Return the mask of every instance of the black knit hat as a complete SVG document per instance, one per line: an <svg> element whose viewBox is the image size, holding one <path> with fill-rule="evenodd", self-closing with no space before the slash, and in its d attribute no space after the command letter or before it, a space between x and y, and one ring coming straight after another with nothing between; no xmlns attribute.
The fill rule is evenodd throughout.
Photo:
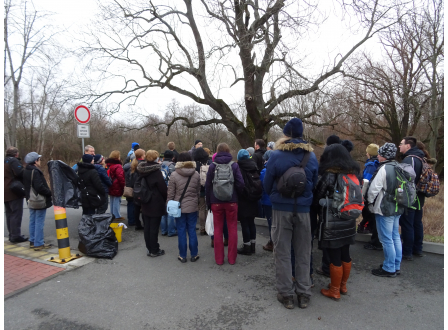
<svg viewBox="0 0 448 330"><path fill-rule="evenodd" d="M194 147L195 146L199 143L203 141L200 140L196 140L194 143Z"/></svg>
<svg viewBox="0 0 448 330"><path fill-rule="evenodd" d="M326 141L326 145L328 146L334 144L340 144L341 142L340 138L336 135L332 135L328 137Z"/></svg>
<svg viewBox="0 0 448 330"><path fill-rule="evenodd" d="M349 140L343 140L342 142L341 140L341 145L342 145L350 152L352 151L354 147L353 143Z"/></svg>
<svg viewBox="0 0 448 330"><path fill-rule="evenodd" d="M164 155L164 159L171 159L175 156L174 155L173 151L169 150L165 150Z"/></svg>

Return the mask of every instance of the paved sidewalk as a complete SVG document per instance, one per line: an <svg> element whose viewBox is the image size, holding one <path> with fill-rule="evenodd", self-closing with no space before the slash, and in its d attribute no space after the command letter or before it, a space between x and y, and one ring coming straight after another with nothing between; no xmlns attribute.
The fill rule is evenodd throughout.
<svg viewBox="0 0 448 330"><path fill-rule="evenodd" d="M37 262L6 254L4 254L4 296L18 292L27 287L38 283L64 270L64 268L52 266Z"/></svg>

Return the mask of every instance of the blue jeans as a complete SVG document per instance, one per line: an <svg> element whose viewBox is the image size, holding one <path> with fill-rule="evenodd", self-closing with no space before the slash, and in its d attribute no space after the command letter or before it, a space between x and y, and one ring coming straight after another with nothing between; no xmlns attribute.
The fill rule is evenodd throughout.
<svg viewBox="0 0 448 330"><path fill-rule="evenodd" d="M134 214L135 209L135 205L133 199L134 198L127 198L127 213L128 225L131 226L135 225L135 212Z"/></svg>
<svg viewBox="0 0 448 330"><path fill-rule="evenodd" d="M399 222L401 227L401 236L403 240L403 255L410 256L414 253L422 253L423 237L423 226L422 222L423 210L415 210L407 208L407 214L403 213L400 218Z"/></svg>
<svg viewBox="0 0 448 330"><path fill-rule="evenodd" d="M168 235L168 236L172 236L176 234L177 233L176 228L176 221L174 217L167 215L163 215L161 221L161 231L163 235L169 234ZM177 220L179 219L178 217Z"/></svg>
<svg viewBox="0 0 448 330"><path fill-rule="evenodd" d="M37 210L33 209L29 209L30 215L29 230L30 236L29 241L33 243L35 247L44 245L44 225L46 213L46 209L41 209Z"/></svg>
<svg viewBox="0 0 448 330"><path fill-rule="evenodd" d="M119 218L121 217L120 212L121 197L114 196L110 196L110 210L112 214L115 218Z"/></svg>
<svg viewBox="0 0 448 330"><path fill-rule="evenodd" d="M375 214L376 223L379 239L383 246L383 250L385 259L383 263L383 268L385 271L393 273L400 269L400 265L402 258L402 247L399 232L399 222L400 216L386 216Z"/></svg>
<svg viewBox="0 0 448 330"><path fill-rule="evenodd" d="M187 253L187 234L188 232L189 244L189 248L191 257L198 256L198 242L196 232L196 225L198 217L198 212L193 212L191 213L182 213L180 217L176 218L177 224L178 236L178 240L179 256L186 259Z"/></svg>
<svg viewBox="0 0 448 330"><path fill-rule="evenodd" d="M272 240L271 234L272 218L272 206L270 205L262 205L263 211L264 214L267 220L268 224L270 239L271 242Z"/></svg>

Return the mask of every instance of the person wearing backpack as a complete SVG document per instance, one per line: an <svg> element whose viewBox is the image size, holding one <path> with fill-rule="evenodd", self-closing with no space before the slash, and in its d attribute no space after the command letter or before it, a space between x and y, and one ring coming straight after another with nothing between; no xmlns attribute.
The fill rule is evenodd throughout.
<svg viewBox="0 0 448 330"><path fill-rule="evenodd" d="M349 250L350 245L355 244L356 226L356 219L361 212L363 205L362 193L358 177L360 170L359 164L353 160L346 148L340 144L333 144L325 148L321 157L318 172L320 176L313 195L313 205L317 206L319 215L318 234L319 249L326 249L330 260L330 273L331 283L328 289L322 289L321 293L325 296L336 300L340 300L340 294L347 294L346 284L350 274L352 263ZM347 208L351 208L352 216L344 216L340 214ZM336 209L332 202L339 199L344 204ZM346 184L345 188L341 182Z"/></svg>
<svg viewBox="0 0 448 330"><path fill-rule="evenodd" d="M121 221L125 220L120 214L120 209L121 199L124 191L125 183L125 179L124 172L120 158L120 153L117 149L111 152L111 153L108 159L105 161L108 168L108 174L111 179L112 183L109 189L110 203L110 209L115 221Z"/></svg>
<svg viewBox="0 0 448 330"><path fill-rule="evenodd" d="M274 260L276 271L276 279L277 299L286 308L290 309L294 308L293 293L297 294L300 308L307 308L311 294L310 268L311 246L311 238L310 207L313 200L313 187L317 184L318 173L317 175L318 165L316 157L310 144L302 139L303 129L302 121L298 118L293 118L285 126L283 130L284 137L278 140L267 164L263 185L266 192L270 197L273 213L271 233L274 246ZM291 251L291 240L293 244L295 253L295 282L292 278ZM288 183L292 181L297 183L300 189L293 189L290 194L285 189L289 187ZM293 180L301 179L297 182ZM290 197L294 194L294 198Z"/></svg>
<svg viewBox="0 0 448 330"><path fill-rule="evenodd" d="M238 165L244 181L244 188L242 192L238 194L238 217L242 229L243 243L240 248L237 249L237 254L250 255L256 252L256 227L254 221L258 211L258 202L261 198L262 194L262 187L260 177L258 173L258 169L255 162L250 159L249 152L244 149L240 149L237 155Z"/></svg>
<svg viewBox="0 0 448 330"><path fill-rule="evenodd" d="M130 187L134 189L135 183L139 175L138 176L137 168L140 163L145 162L145 152L143 149L139 149L134 152L135 157L132 161L130 165L129 175L126 179L126 184ZM141 223L140 218L141 208L141 204L136 201L135 198L132 198L134 206L134 223L136 231L141 230L145 230Z"/></svg>
<svg viewBox="0 0 448 330"><path fill-rule="evenodd" d="M379 238L383 246L384 261L379 268L371 271L373 275L383 277L395 277L400 274L402 255L402 248L399 231L399 220L404 211L404 207L396 204L395 197L398 181L395 169L398 163L394 160L396 156L397 149L394 143L385 143L378 151L378 158L380 166L370 182L367 193L367 201L370 212L375 214L376 224Z"/></svg>
<svg viewBox="0 0 448 330"><path fill-rule="evenodd" d="M178 233L178 241L179 253L178 260L184 264L187 260L187 232L188 234L189 246L191 258L191 262L195 262L199 259L198 250L198 242L196 232L196 225L198 217L198 204L201 187L199 173L196 172L196 164L192 159L191 155L187 152L182 152L179 156L175 171L170 177L167 201L175 200L174 201L180 202L181 216L176 218Z"/></svg>
<svg viewBox="0 0 448 330"><path fill-rule="evenodd" d="M97 208L101 207L104 203L104 199L106 198L105 191L97 171L94 165L94 157L89 154L84 154L82 157L82 162L78 162L78 175L80 179L80 187L81 191L82 201L83 214L90 215L95 214Z"/></svg>
<svg viewBox="0 0 448 330"><path fill-rule="evenodd" d="M413 254L419 257L423 257L422 249L423 245L423 237L424 237L422 220L423 216L423 208L425 201L425 193L418 191L416 200L412 207L414 208L409 208L400 216L401 236L403 241L402 248L403 259L409 261L413 261ZM425 153L417 147L417 138L409 136L404 138L403 138L399 146L399 150L403 157L402 163L405 163L411 165L416 173L415 184L417 186L421 178L423 167L423 158L425 158Z"/></svg>
<svg viewBox="0 0 448 330"><path fill-rule="evenodd" d="M219 265L223 265L224 261L224 253L223 230L224 219L226 219L228 228L228 262L232 265L236 263L238 238L237 231L238 201L238 193L241 193L244 188L244 182L238 164L233 162L229 146L225 143L220 143L217 147L217 152L213 162L210 166L208 171L205 185L207 209L212 210L214 223L214 246L215 262Z"/></svg>
<svg viewBox="0 0 448 330"><path fill-rule="evenodd" d="M103 204L101 206L97 208L96 213L99 214L105 214L108 208L108 196L109 188L112 184L112 183L109 177L105 168L104 167L105 163L105 159L104 158L101 154L96 154L98 155L94 155L94 164L95 168L97 171L99 176L105 192Z"/></svg>
<svg viewBox="0 0 448 330"><path fill-rule="evenodd" d="M41 158L42 156L35 152L31 152L26 155L24 160L27 165L23 174L23 178L30 215L29 229L30 237L29 239L30 243L30 248L34 248L35 251L42 251L40 250L51 248L52 244L44 244L44 225L46 213L46 209L52 206L52 194L41 170ZM32 206L30 199L32 192L37 195L42 195L45 199L40 207Z"/></svg>
<svg viewBox="0 0 448 330"><path fill-rule="evenodd" d="M161 171L161 166L158 162L159 153L153 149L146 152L146 162L142 162L138 164L137 169L139 176L134 184L134 198L143 197L136 194L139 190L136 188L141 188L141 192L145 200L141 203L144 225L144 235L147 252L147 256L156 257L164 255L165 251L161 249L158 240L158 234L162 216L166 214L167 191L167 187Z"/></svg>
<svg viewBox="0 0 448 330"><path fill-rule="evenodd" d="M171 150L166 150L164 153L164 157L161 166L161 170L164 178L167 185L169 184L170 176L175 170L175 163L173 162L174 154ZM176 222L175 218L167 214L162 216L161 223L161 230L162 236L174 237L178 235L177 234Z"/></svg>
<svg viewBox="0 0 448 330"><path fill-rule="evenodd" d="M201 187L199 200L198 211L199 225L200 235L203 236L207 234L205 230L205 225L207 213L205 199L205 184L208 171L209 167L212 162L209 157L209 153L201 147L195 150L193 154L194 161L196 162L196 170L200 177L200 183Z"/></svg>

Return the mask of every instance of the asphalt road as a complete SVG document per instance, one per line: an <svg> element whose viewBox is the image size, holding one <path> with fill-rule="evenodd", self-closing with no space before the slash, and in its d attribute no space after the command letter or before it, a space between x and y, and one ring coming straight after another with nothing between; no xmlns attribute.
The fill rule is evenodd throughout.
<svg viewBox="0 0 448 330"><path fill-rule="evenodd" d="M159 237L161 248L165 249L166 255L156 258L147 257L142 233L129 229L124 232L118 255L112 260L98 259L82 267L69 271L5 300L4 305L4 329L81 329L85 330L104 329L339 329L442 329L444 312L444 256L429 254L412 262L402 261L402 274L396 278L379 278L370 274L370 270L377 267L383 261L383 252L363 250L362 243L356 243L351 249L353 264L352 273L347 286L350 293L337 302L320 295L320 289L329 283L328 279L316 274L315 279L316 286L308 308L304 310L297 308L288 311L276 299L274 280L273 254L262 250L262 245L267 242L267 227L258 227L257 254L252 256L238 256L236 264L219 266L215 264L209 236L198 236L200 259L195 263L181 264L177 259L177 238ZM81 217L81 210L67 209L71 246L76 248L78 241L77 226ZM46 242L56 243L53 210L48 209L45 227ZM28 235L28 210L24 210L23 234ZM321 252L314 248L315 268L321 257ZM126 207L122 205L122 215L126 217ZM243 239L239 231L239 243Z"/></svg>

